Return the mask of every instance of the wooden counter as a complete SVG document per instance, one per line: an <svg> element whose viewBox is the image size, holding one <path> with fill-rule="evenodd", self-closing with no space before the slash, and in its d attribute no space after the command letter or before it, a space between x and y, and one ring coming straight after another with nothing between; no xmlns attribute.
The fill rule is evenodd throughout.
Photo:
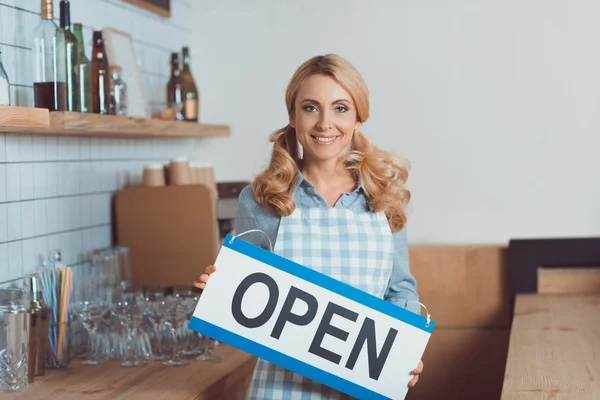
<svg viewBox="0 0 600 400"><path fill-rule="evenodd" d="M557 295L527 294L517 296L510 338L509 349L502 394L502 400L515 399L525 400L532 399L600 399L600 295Z"/></svg>
<svg viewBox="0 0 600 400"><path fill-rule="evenodd" d="M129 368L122 368L116 360L102 366L90 367L81 366L78 360L72 360L67 370L50 370L42 377L36 377L35 382L22 392L0 395L1 400L50 400L55 399L68 400L114 399L125 400L157 400L162 399L177 400L200 399L204 400L217 399L237 400L245 397L247 387L252 376L256 358L226 345L221 344L215 353L224 358L220 363L201 362L191 359L191 364L183 367L168 367L158 362L150 362L147 367Z"/></svg>

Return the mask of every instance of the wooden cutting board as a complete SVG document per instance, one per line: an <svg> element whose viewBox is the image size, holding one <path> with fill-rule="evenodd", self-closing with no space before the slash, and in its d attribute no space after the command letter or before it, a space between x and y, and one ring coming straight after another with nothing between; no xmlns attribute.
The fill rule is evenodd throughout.
<svg viewBox="0 0 600 400"><path fill-rule="evenodd" d="M218 237L216 217L216 206L207 186L200 185L183 186L145 187L127 188L118 193L115 200L116 226L117 243L130 249L132 268L132 279L135 287L154 285L189 285L200 275L206 266L214 263L218 250Z"/></svg>

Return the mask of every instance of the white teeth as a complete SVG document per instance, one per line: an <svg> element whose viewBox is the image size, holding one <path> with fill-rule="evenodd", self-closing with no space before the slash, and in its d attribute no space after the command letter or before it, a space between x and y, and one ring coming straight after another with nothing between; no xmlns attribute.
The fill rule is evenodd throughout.
<svg viewBox="0 0 600 400"><path fill-rule="evenodd" d="M336 137L315 137L315 139L321 142L330 142L336 139Z"/></svg>

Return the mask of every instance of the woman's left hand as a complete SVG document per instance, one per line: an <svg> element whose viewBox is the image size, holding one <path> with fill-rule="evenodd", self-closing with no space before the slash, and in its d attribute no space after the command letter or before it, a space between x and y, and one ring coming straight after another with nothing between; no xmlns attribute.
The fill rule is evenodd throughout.
<svg viewBox="0 0 600 400"><path fill-rule="evenodd" d="M414 387L417 383L419 379L419 377L423 370L423 364L422 360L421 360L418 367L412 371L411 372L412 376L413 374L414 376L409 383L409 388L410 388Z"/></svg>

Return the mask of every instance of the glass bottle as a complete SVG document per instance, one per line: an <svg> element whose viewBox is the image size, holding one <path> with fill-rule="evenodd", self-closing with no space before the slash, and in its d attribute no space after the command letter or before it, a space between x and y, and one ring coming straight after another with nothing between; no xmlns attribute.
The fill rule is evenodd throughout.
<svg viewBox="0 0 600 400"><path fill-rule="evenodd" d="M118 65L114 65L110 67L111 77L111 88L110 92L111 100L111 114L121 116L127 115L127 87L126 83L122 80L120 75L122 71L122 67Z"/></svg>
<svg viewBox="0 0 600 400"><path fill-rule="evenodd" d="M77 39L79 52L79 63L77 67L79 75L78 95L79 103L79 111L84 112L92 112L92 90L91 81L92 77L91 72L91 65L89 60L85 54L85 48L82 29L82 24L78 23L73 23L74 34Z"/></svg>
<svg viewBox="0 0 600 400"><path fill-rule="evenodd" d="M181 75L179 59L179 53L171 53L171 76L167 86L167 95L168 107L176 111L175 120L184 120L183 111L183 91L182 93L183 85Z"/></svg>
<svg viewBox="0 0 600 400"><path fill-rule="evenodd" d="M184 104L183 113L185 121L198 121L198 110L199 106L198 101L198 93L197 88L190 70L190 65L191 59L188 47L183 47L182 51L183 59L183 67L181 72L181 76L183 85L183 92Z"/></svg>
<svg viewBox="0 0 600 400"><path fill-rule="evenodd" d="M79 52L77 39L70 29L72 29L70 15L70 4L68 0L60 0L60 25L63 30L65 38L66 79L67 107L67 111L80 111L79 96L79 73L78 69L79 61Z"/></svg>
<svg viewBox="0 0 600 400"><path fill-rule="evenodd" d="M41 0L41 20L33 34L34 80L34 107L46 108L52 111L65 111L67 106L66 81L65 37L63 31L53 22L53 0Z"/></svg>
<svg viewBox="0 0 600 400"><path fill-rule="evenodd" d="M7 106L11 105L10 92L10 83L5 69L2 62L2 52L0 48L0 106Z"/></svg>
<svg viewBox="0 0 600 400"><path fill-rule="evenodd" d="M28 321L27 312L24 306L23 290L16 288L0 288L0 321L2 321L2 329L0 329L0 369L0 392L17 391L25 389L28 383Z"/></svg>
<svg viewBox="0 0 600 400"><path fill-rule="evenodd" d="M93 36L92 67L92 91L93 113L108 114L110 109L110 76L104 43L101 31L94 31Z"/></svg>

